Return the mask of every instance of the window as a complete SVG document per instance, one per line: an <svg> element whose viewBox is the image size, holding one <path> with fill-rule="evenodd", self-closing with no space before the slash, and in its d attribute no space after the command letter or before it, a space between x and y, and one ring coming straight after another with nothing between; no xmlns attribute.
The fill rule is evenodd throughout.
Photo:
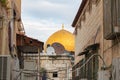
<svg viewBox="0 0 120 80"><path fill-rule="evenodd" d="M85 66L80 69L79 73L78 77L79 75L79 79L85 79L83 78L90 80L97 80L98 67L99 61L98 62L98 57L93 57ZM84 64L85 64L85 62L95 53L89 53L87 54L86 54L84 59L82 59L79 63L79 67L78 68ZM96 54L97 54L97 53L96 52ZM76 75L76 77L77 77L77 76Z"/></svg>
<svg viewBox="0 0 120 80"><path fill-rule="evenodd" d="M53 78L58 77L58 72L53 72L53 77L55 77Z"/></svg>
<svg viewBox="0 0 120 80"><path fill-rule="evenodd" d="M87 65L86 63L86 76L88 80L97 80L98 67L99 61L98 62L98 57L93 57L88 63ZM90 53L86 55L85 56L86 61L87 60L95 53ZM97 54L97 53L96 52L96 54Z"/></svg>

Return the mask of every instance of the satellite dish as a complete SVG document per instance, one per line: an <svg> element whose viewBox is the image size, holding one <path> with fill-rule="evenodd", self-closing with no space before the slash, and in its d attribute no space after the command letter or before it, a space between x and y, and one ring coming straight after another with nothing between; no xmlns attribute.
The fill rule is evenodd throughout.
<svg viewBox="0 0 120 80"><path fill-rule="evenodd" d="M46 51L48 55L54 55L55 53L55 51L53 47L51 46L49 46Z"/></svg>

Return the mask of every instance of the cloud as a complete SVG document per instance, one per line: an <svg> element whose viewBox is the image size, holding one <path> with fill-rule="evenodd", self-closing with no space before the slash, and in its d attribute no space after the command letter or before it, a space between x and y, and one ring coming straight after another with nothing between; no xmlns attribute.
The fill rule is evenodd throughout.
<svg viewBox="0 0 120 80"><path fill-rule="evenodd" d="M38 20L40 21L36 20L35 20L31 18L27 18L27 21L26 19L24 20L23 18L23 23L25 27L25 29L26 35L27 35L33 38L39 39L41 41L45 42L48 38L50 36L55 32L61 29L62 29L62 23L60 24L52 22L54 21L48 20ZM73 28L68 24L65 24L65 29L71 31L69 32L73 32Z"/></svg>
<svg viewBox="0 0 120 80"><path fill-rule="evenodd" d="M50 18L54 20L54 22L57 18L59 20L57 21L63 20L63 22L69 22L67 21L72 22L72 21L74 17L72 16L75 15L76 11L73 10L75 9L72 3L72 1L65 0L67 1L63 0L65 1L61 0L59 1L51 0L53 1L49 0L50 1L46 0L37 0L33 2L34 1L32 0L33 1L31 2L30 2L31 0L29 0L29 3L30 4L26 4L28 0L24 0L23 3L24 6L23 7L22 13L24 11L26 11L26 14L24 15L32 16L30 17L34 16L38 18L46 19L45 18L47 19ZM68 2L71 4L66 3ZM59 3L60 2L62 3Z"/></svg>
<svg viewBox="0 0 120 80"><path fill-rule="evenodd" d="M61 26L64 22L65 26L65 29L71 32L73 32L74 29L71 26L73 20L77 12L78 6L79 8L80 1L78 0L49 0L23 0L22 3L22 18L24 25L26 33L26 35L27 35L34 38L39 39L41 41L45 42L49 36L58 30L62 29L61 28ZM28 4L25 3L30 3Z"/></svg>
<svg viewBox="0 0 120 80"><path fill-rule="evenodd" d="M63 11L68 8L68 6L64 4L57 3L53 3L49 1L44 0L40 0L40 1L33 2L36 4L34 6L33 3L31 4L32 3L26 4L24 9L28 9L26 10L33 12L33 11L37 11L40 12L38 11L42 12L43 10L44 14L46 12L55 12L59 11L61 13L59 10L63 10Z"/></svg>

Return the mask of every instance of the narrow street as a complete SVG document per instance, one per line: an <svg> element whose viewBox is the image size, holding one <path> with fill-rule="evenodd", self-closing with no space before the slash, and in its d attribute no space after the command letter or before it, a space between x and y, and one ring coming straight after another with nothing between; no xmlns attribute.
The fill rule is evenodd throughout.
<svg viewBox="0 0 120 80"><path fill-rule="evenodd" d="M62 0L7 0L0 0L0 80L120 80L120 9L119 4L120 6L120 0Z"/></svg>

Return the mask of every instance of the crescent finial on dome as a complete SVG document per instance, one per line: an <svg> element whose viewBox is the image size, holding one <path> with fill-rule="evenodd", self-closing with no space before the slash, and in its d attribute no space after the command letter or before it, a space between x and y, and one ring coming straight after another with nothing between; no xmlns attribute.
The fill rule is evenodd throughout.
<svg viewBox="0 0 120 80"><path fill-rule="evenodd" d="M62 24L62 29L64 29L64 24Z"/></svg>

